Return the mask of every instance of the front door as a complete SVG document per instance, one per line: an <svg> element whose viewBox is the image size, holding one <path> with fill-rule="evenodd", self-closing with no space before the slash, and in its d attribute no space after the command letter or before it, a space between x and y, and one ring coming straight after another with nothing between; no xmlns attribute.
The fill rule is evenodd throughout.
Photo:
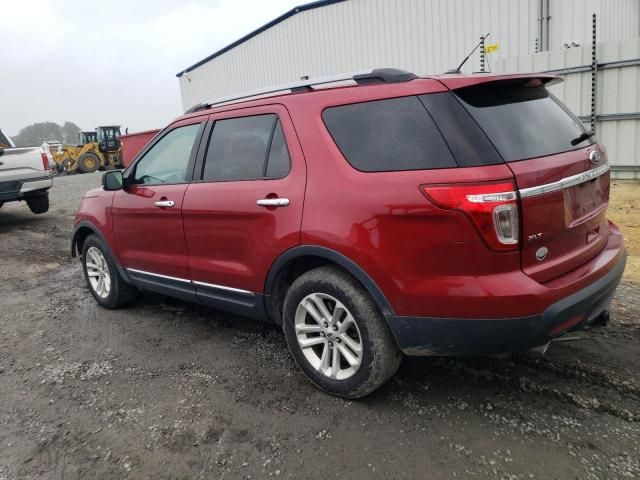
<svg viewBox="0 0 640 480"><path fill-rule="evenodd" d="M115 194L112 211L117 247L122 264L134 280L154 284L161 287L165 284L178 287L183 284L190 287L188 260L181 213L184 195L191 177L203 119L191 119L174 125L159 138L125 174L127 187Z"/></svg>
<svg viewBox="0 0 640 480"><path fill-rule="evenodd" d="M241 313L252 314L249 310L260 307L259 299L269 269L278 256L288 249L299 244L306 175L304 158L289 116L282 105L271 105L214 114L209 119L213 123L206 152L197 164L193 182L188 186L183 203L183 215L191 276L200 299L205 303Z"/></svg>

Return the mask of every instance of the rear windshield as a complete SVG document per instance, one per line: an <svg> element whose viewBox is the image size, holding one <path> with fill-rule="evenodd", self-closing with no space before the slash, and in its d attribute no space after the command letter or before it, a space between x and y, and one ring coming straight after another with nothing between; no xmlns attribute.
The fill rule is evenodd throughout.
<svg viewBox="0 0 640 480"><path fill-rule="evenodd" d="M573 146L571 142L586 131L582 123L556 98L544 87L529 87L511 84L490 84L459 89L454 92L487 135L502 156L507 162L555 154L581 148L592 143L591 139L585 140Z"/></svg>

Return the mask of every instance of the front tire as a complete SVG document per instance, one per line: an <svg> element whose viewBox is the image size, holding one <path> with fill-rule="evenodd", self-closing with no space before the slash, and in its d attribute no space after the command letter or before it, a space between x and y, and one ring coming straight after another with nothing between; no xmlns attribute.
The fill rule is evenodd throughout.
<svg viewBox="0 0 640 480"><path fill-rule="evenodd" d="M80 156L77 161L78 163L78 170L82 173L90 173L94 172L98 170L100 166L100 160L98 156L92 153L88 152Z"/></svg>
<svg viewBox="0 0 640 480"><path fill-rule="evenodd" d="M137 291L134 287L126 283L120 275L114 261L111 257L108 250L97 235L90 235L84 240L81 259L85 278L88 287L96 301L102 306L109 309L114 309L123 306L135 298Z"/></svg>
<svg viewBox="0 0 640 480"><path fill-rule="evenodd" d="M338 268L330 266L311 270L295 280L287 292L284 304L284 328L286 339L295 361L309 379L317 386L330 394L349 399L365 397L383 384L398 370L402 357L382 315L366 290L351 276Z"/></svg>

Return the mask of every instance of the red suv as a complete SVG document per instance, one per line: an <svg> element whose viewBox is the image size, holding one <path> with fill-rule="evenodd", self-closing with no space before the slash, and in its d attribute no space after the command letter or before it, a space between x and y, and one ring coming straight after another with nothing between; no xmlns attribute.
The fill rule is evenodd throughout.
<svg viewBox="0 0 640 480"><path fill-rule="evenodd" d="M351 399L371 393L393 375L404 355L487 354L520 351L547 344L553 338L589 324L606 323L608 306L623 272L626 257L620 232L605 216L609 195L609 167L603 146L595 142L577 118L545 88L561 80L551 75L447 75L420 77L396 69L381 69L357 75L303 82L199 105L161 131L126 170L106 172L102 188L86 193L76 217L71 252L80 254L88 287L99 304L114 309L132 299L138 290L149 290L275 323L283 328L294 359L311 381L327 392Z"/></svg>

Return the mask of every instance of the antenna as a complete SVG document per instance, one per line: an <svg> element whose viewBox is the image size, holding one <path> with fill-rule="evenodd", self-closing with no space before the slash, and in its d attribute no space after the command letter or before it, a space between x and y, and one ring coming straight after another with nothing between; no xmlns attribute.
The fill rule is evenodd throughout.
<svg viewBox="0 0 640 480"><path fill-rule="evenodd" d="M481 37L480 36L480 40L476 45L460 64L456 69L449 70L444 73L448 74L459 74L461 73L461 69L475 51L483 44L486 39L490 34L491 33L487 33L487 34Z"/></svg>

